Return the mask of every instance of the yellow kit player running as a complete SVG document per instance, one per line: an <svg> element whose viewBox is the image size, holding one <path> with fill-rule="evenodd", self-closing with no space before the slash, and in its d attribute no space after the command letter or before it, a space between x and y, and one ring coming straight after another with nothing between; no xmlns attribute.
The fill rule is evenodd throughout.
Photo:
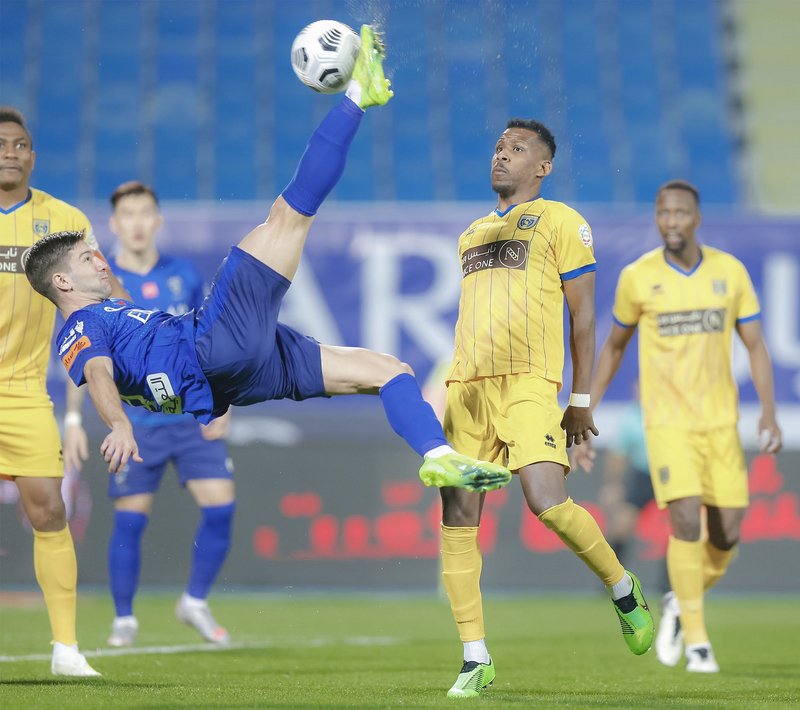
<svg viewBox="0 0 800 710"><path fill-rule="evenodd" d="M652 643L653 623L637 580L624 570L591 515L567 496L565 478L569 468L566 447L597 434L589 406L589 389L594 356L594 299L595 263L591 230L580 214L564 204L539 197L542 180L551 172L556 146L551 132L537 121L513 119L499 138L492 161L491 184L498 197L497 210L471 224L458 240L463 275L453 363L449 373L444 427L455 448L471 455L506 465L518 474L529 508L575 552L610 590L627 644L635 654L645 653ZM442 541L443 581L464 648L464 664L448 697L473 697L493 681L496 672L485 643L480 581L482 561L477 535L484 495L447 488L442 489L443 510ZM573 365L573 392L569 407L562 414L557 401L564 361L563 304L565 294L570 312L570 342Z"/></svg>
<svg viewBox="0 0 800 710"><path fill-rule="evenodd" d="M56 308L30 287L22 267L26 254L33 243L52 232L71 230L83 232L93 248L97 247L90 223L79 210L41 191L30 188L29 181L35 160L31 136L20 113L12 108L0 107L0 305L0 477L12 479L16 483L23 507L32 525L34 536L34 564L37 580L44 594L54 642L51 670L56 675L83 676L99 675L78 651L76 635L76 602L77 568L74 546L67 523L61 488L64 469L57 426L45 384Z"/></svg>
<svg viewBox="0 0 800 710"><path fill-rule="evenodd" d="M781 447L781 433L776 422L772 370L760 326L759 303L744 265L728 253L698 244L695 231L700 222L699 193L690 183L677 180L665 184L656 195L656 222L665 245L642 256L622 271L617 287L612 330L601 351L591 393L593 405L599 402L620 364L626 347L638 325L640 333L639 358L642 405L651 478L658 506L669 509L672 527L667 554L667 564L672 591L665 595L662 618L655 644L658 659L671 667L680 661L685 641L688 672L718 672L704 622L703 596L724 574L733 557L748 500L747 472L737 428L738 394L731 368L732 333L735 328L748 351L753 381L763 407L759 426L763 452L776 453ZM594 454L586 446L578 446L574 462L589 469ZM706 507L708 539L701 537L701 506Z"/></svg>

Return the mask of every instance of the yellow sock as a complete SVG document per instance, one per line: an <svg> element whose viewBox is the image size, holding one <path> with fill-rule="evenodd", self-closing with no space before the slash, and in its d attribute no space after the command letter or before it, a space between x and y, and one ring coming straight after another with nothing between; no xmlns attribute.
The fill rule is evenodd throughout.
<svg viewBox="0 0 800 710"><path fill-rule="evenodd" d="M715 547L711 542L706 541L703 547L703 578L704 590L708 590L712 588L725 573L728 567L735 556L736 548L725 551Z"/></svg>
<svg viewBox="0 0 800 710"><path fill-rule="evenodd" d="M68 526L57 532L43 532L34 530L34 566L37 580L44 596L51 627L53 641L68 645L77 644L76 631L77 563L73 541Z"/></svg>
<svg viewBox="0 0 800 710"><path fill-rule="evenodd" d="M478 527L449 527L442 524L441 529L442 543L441 553L442 561L442 578L462 642L475 641L485 637L480 580L482 565L482 558L477 538Z"/></svg>
<svg viewBox="0 0 800 710"><path fill-rule="evenodd" d="M608 586L616 584L623 578L625 571L594 519L586 510L569 498L563 503L552 507L537 516L549 529L553 530L566 545Z"/></svg>
<svg viewBox="0 0 800 710"><path fill-rule="evenodd" d="M667 551L667 565L671 586L678 600L680 611L680 618L685 644L690 645L705 643L709 641L704 621L703 600L703 548L705 544L702 540L694 541L682 541L670 535Z"/></svg>

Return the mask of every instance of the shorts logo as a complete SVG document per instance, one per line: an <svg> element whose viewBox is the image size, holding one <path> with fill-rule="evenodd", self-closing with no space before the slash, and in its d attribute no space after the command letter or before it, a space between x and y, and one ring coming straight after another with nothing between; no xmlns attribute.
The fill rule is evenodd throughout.
<svg viewBox="0 0 800 710"><path fill-rule="evenodd" d="M521 230L527 230L531 229L536 226L540 218L540 215L532 215L524 214L519 218L517 227Z"/></svg>
<svg viewBox="0 0 800 710"><path fill-rule="evenodd" d="M553 438L550 434L546 434L544 438L545 438L544 445L554 449L558 448L557 447L554 437Z"/></svg>
<svg viewBox="0 0 800 710"><path fill-rule="evenodd" d="M713 288L713 292L718 295L725 295L727 291L727 285L725 280L713 280L712 284Z"/></svg>
<svg viewBox="0 0 800 710"><path fill-rule="evenodd" d="M91 346L91 341L87 336L83 336L75 342L74 342L67 352L62 358L62 362L66 369L69 371L77 355L83 350Z"/></svg>
<svg viewBox="0 0 800 710"><path fill-rule="evenodd" d="M659 469L659 479L662 484L667 484L669 480L670 476L670 471L668 465Z"/></svg>
<svg viewBox="0 0 800 710"><path fill-rule="evenodd" d="M466 249L461 255L462 273L464 277L472 273L494 268L525 269L527 262L530 242L521 240L500 240L495 242Z"/></svg>
<svg viewBox="0 0 800 710"><path fill-rule="evenodd" d="M726 309L700 309L688 311L665 313L659 313L656 317L659 335L665 337L722 332L725 325Z"/></svg>
<svg viewBox="0 0 800 710"><path fill-rule="evenodd" d="M33 221L33 228L34 232L37 236L41 238L47 236L49 232L50 228L49 220L35 219Z"/></svg>
<svg viewBox="0 0 800 710"><path fill-rule="evenodd" d="M591 230L588 224L584 223L579 228L579 235L584 246L588 248L592 247L593 243L593 239Z"/></svg>

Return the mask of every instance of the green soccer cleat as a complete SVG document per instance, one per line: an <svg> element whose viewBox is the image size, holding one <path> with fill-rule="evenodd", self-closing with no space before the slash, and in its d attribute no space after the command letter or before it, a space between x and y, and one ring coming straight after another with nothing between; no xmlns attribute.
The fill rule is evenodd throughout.
<svg viewBox="0 0 800 710"><path fill-rule="evenodd" d="M478 697L481 691L487 687L492 685L496 675L495 671L495 667L490 657L489 664L480 663L475 661L465 661L457 678L454 684L447 693L447 697L452 698L461 698Z"/></svg>
<svg viewBox="0 0 800 710"><path fill-rule="evenodd" d="M631 593L625 597L613 601L614 608L619 618L623 637L632 653L639 655L645 654L651 647L654 635L654 625L652 617L642 591L638 578L633 574L626 571L630 576L633 582L633 588Z"/></svg>
<svg viewBox="0 0 800 710"><path fill-rule="evenodd" d="M394 94L390 87L390 81L385 78L382 64L385 57L385 49L379 34L369 25L362 25L360 32L361 41L359 53L353 70L352 79L358 83L361 89L361 95L357 102L360 108L365 109L371 106L377 106L386 104Z"/></svg>
<svg viewBox="0 0 800 710"><path fill-rule="evenodd" d="M437 457L425 459L419 471L420 478L426 486L447 487L454 487L476 492L484 492L502 488L510 482L512 474L508 469L500 465L471 458L454 451Z"/></svg>

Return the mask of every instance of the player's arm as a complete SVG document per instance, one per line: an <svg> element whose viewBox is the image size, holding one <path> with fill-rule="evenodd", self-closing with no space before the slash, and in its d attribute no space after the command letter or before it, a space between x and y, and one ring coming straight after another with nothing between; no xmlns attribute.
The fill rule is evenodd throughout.
<svg viewBox="0 0 800 710"><path fill-rule="evenodd" d="M232 408L229 408L226 413L219 417L214 419L206 425L200 424L201 435L207 441L226 439L230 430Z"/></svg>
<svg viewBox="0 0 800 710"><path fill-rule="evenodd" d="M595 273L591 271L563 282L564 289L570 316L570 346L573 369L572 393L588 393L590 389L595 350L595 308L594 299ZM593 423L591 407L587 406L575 406L569 405L566 410L560 426L565 429L567 446L589 440L589 432L597 436L599 432Z"/></svg>
<svg viewBox="0 0 800 710"><path fill-rule="evenodd" d="M591 387L591 406L593 410L601 401L607 389L620 367L626 349L635 331L635 327L624 327L614 322L611 330L601 349Z"/></svg>
<svg viewBox="0 0 800 710"><path fill-rule="evenodd" d="M777 453L782 447L782 435L776 420L776 411L774 393L773 372L771 363L759 320L755 319L737 323L736 329L748 352L752 379L761 404L761 415L759 421L759 430L761 449L763 453Z"/></svg>
<svg viewBox="0 0 800 710"><path fill-rule="evenodd" d="M80 472L83 464L88 458L88 438L82 423L82 404L85 397L86 387L77 387L69 377L66 381L66 410L64 421L63 454L65 469L69 471Z"/></svg>
<svg viewBox="0 0 800 710"><path fill-rule="evenodd" d="M115 473L125 466L130 458L138 462L142 461L138 453L138 447L134 438L131 424L124 412L121 399L113 378L113 364L111 358L104 356L97 356L88 360L83 367L83 375L86 380L91 398L102 419L112 429L101 444L101 453L109 465L109 473Z"/></svg>

